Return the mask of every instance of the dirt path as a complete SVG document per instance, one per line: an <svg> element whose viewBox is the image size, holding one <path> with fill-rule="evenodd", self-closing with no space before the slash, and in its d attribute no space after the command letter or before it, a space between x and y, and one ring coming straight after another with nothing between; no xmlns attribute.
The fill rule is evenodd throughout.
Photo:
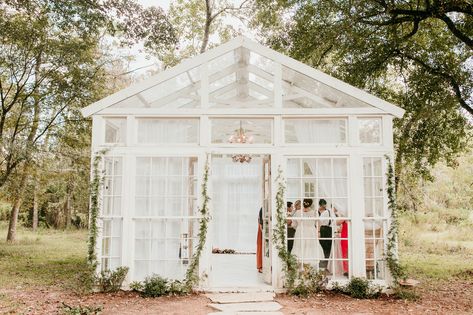
<svg viewBox="0 0 473 315"><path fill-rule="evenodd" d="M52 288L39 288L35 290L18 288L14 289L0 289L0 314L64 314L64 303L72 307L79 307L100 308L103 314L169 314L173 315L184 314L198 315L211 313L212 309L206 305L211 301L203 295L195 295L183 297L164 297L152 299L141 298L138 294L131 292L122 292L111 294L94 294L79 296L65 291ZM282 313L287 314L305 314L309 315L332 314L462 314L473 314L473 280L456 280L439 284L425 284L417 289L422 298L416 302L397 300L386 297L374 300L357 300L342 295L329 293L321 294L305 299L282 295L278 295L275 300L283 306Z"/></svg>

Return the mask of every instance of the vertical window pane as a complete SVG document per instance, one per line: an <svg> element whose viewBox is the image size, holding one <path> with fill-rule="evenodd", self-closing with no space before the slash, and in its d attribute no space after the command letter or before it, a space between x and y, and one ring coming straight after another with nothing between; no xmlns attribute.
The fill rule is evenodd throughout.
<svg viewBox="0 0 473 315"><path fill-rule="evenodd" d="M126 118L105 118L105 143L114 144L124 144L126 139Z"/></svg>
<svg viewBox="0 0 473 315"><path fill-rule="evenodd" d="M148 144L157 143L198 143L199 131L199 119L138 119L137 123L138 127L137 132L137 137L138 143Z"/></svg>
<svg viewBox="0 0 473 315"><path fill-rule="evenodd" d="M285 142L288 143L313 144L331 144L346 143L347 138L346 133L346 119L284 119L285 131Z"/></svg>
<svg viewBox="0 0 473 315"><path fill-rule="evenodd" d="M382 122L382 118L358 118L359 132L359 137L360 143L367 144L377 144L381 143Z"/></svg>

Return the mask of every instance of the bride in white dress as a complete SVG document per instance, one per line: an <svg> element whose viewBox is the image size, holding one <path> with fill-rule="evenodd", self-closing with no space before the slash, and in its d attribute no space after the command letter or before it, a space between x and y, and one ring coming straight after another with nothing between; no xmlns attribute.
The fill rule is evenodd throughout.
<svg viewBox="0 0 473 315"><path fill-rule="evenodd" d="M293 248L291 253L297 257L299 262L303 257L304 261L318 267L320 259L324 257L323 250L317 238L316 219L315 221L316 211L310 208L313 202L312 199L304 199L303 204L303 210L297 210L292 217L293 219L291 225L296 229ZM315 218L313 219L296 220L296 218L308 218L306 217Z"/></svg>

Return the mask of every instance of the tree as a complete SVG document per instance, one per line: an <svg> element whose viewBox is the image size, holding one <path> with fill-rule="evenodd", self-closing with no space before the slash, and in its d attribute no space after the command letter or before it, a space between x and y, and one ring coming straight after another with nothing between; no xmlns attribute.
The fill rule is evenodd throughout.
<svg viewBox="0 0 473 315"><path fill-rule="evenodd" d="M254 24L271 45L299 60L319 68L332 75L399 105L407 110L404 119L395 121L396 175L399 179L404 173L404 166L409 166L409 176L429 178L431 166L442 160L454 165L456 156L466 148L471 136L468 115L473 115L473 76L471 39L473 35L473 16L471 3L467 1L426 1L368 0L351 1L335 0L313 1L296 0L284 1L259 1L255 2Z"/></svg>
<svg viewBox="0 0 473 315"><path fill-rule="evenodd" d="M103 96L106 61L100 56L100 41L104 34L120 34L122 40L126 42L135 39L154 42L154 47L165 46L173 43L174 39L171 28L161 9L144 9L131 0L89 1L75 1L43 0L41 1L5 1L0 6L0 188L15 176L15 192L9 225L7 240L14 241L19 210L22 203L29 177L39 157L39 150L45 137L59 121L68 121L71 113ZM137 17L148 17L142 21ZM142 22L148 23L145 27Z"/></svg>
<svg viewBox="0 0 473 315"><path fill-rule="evenodd" d="M203 52L216 45L229 39L237 33L233 26L229 21L229 17L240 18L245 15L249 7L248 0L243 0L240 4L236 6L225 0L216 1L208 0L193 0L189 1L181 0L175 0L170 6L168 19L174 28L176 37L179 39L176 45L163 54L158 54L154 51L150 51L156 55L162 60L165 66L173 66L180 62L182 59L191 57Z"/></svg>

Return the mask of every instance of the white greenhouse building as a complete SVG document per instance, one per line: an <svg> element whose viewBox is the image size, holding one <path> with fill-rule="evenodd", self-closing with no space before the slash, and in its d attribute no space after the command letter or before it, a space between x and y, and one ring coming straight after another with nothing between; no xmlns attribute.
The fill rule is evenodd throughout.
<svg viewBox="0 0 473 315"><path fill-rule="evenodd" d="M405 110L244 37L237 38L105 98L83 109L82 113L93 120L92 153L106 151L102 164L104 180L98 221L99 232L96 250L99 268L112 270L120 266L130 267L125 285L154 274L173 279L183 279L197 243L204 169L209 164L208 190L210 218L207 238L198 269L201 290L245 289L282 290L284 281L281 262L272 239L273 230L276 224L276 177L280 168L286 183L284 202L293 203L288 216L288 243L299 262L324 269L330 279L342 282L353 277L366 277L380 284L389 284L390 279L385 257L389 216L386 186L387 156L393 156L393 118L401 118ZM323 228L330 227L330 235L320 235ZM302 202L301 210L293 208Z"/></svg>

